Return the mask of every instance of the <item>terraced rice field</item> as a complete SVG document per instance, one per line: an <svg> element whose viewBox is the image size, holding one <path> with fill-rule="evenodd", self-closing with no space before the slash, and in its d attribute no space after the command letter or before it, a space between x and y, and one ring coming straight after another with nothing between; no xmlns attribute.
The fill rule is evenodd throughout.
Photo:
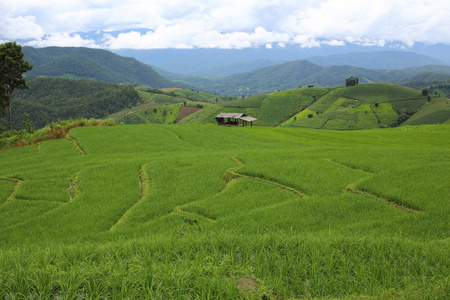
<svg viewBox="0 0 450 300"><path fill-rule="evenodd" d="M47 141L34 145L0 151L0 298L5 299L118 299L122 298L137 299L380 299L446 299L450 291L449 203L450 185L450 129L449 125L421 126L353 131L334 131L287 128L228 128L211 125L132 125L128 126L75 128L69 138Z"/></svg>

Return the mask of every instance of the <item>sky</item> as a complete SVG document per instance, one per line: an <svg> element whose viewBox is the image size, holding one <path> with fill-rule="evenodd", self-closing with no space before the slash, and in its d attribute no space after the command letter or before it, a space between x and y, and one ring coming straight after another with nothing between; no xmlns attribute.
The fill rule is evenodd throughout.
<svg viewBox="0 0 450 300"><path fill-rule="evenodd" d="M416 42L450 44L450 0L262 0L55 0L0 0L0 43L8 41L19 41L22 45L38 47L57 46L66 46L119 49L212 48L239 49L251 47L284 47L288 44L295 44L305 48L318 47L324 44L338 46L349 44L384 46L388 42L399 41L411 47Z"/></svg>

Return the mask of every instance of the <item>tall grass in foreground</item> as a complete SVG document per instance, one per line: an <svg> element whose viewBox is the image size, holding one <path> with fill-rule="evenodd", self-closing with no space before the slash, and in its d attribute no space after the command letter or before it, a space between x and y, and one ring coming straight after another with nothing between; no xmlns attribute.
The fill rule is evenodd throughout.
<svg viewBox="0 0 450 300"><path fill-rule="evenodd" d="M354 298L361 296L409 299L413 298L428 299L444 299L450 292L448 250L438 243L423 244L396 238L374 238L342 237L312 234L301 237L291 234L272 234L252 236L238 236L222 231L220 235L194 236L188 238L156 236L147 240L123 240L102 244L92 244L54 245L50 248L27 246L0 252L0 294L1 298L66 299L82 298L87 299L111 298L148 299L271 299L331 297Z"/></svg>

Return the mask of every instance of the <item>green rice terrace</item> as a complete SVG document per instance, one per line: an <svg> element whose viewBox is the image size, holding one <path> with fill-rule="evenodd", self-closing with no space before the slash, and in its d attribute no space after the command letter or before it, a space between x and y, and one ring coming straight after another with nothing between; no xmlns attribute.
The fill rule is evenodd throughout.
<svg viewBox="0 0 450 300"><path fill-rule="evenodd" d="M355 130L394 127L404 124L437 124L450 123L450 102L443 90L442 97L422 95L422 92L416 89L393 84L381 83L371 83L348 87L319 87L292 89L269 94L264 94L248 97L231 97L215 95L183 89L170 89L170 95L149 93L145 88L138 88L144 103L134 107L113 114L109 117L127 124L143 124L147 123L160 124L194 124L198 123L209 124L216 124L215 117L221 113L243 113L257 118L253 125L271 127L287 127L344 130Z"/></svg>
<svg viewBox="0 0 450 300"><path fill-rule="evenodd" d="M446 299L450 293L450 125L413 125L383 129L336 131L302 128L224 127L207 124L163 125L132 125L74 128L66 135L52 134L57 125L46 135L64 138L36 142L31 145L0 150L0 299ZM384 114L387 123L400 101L387 101L397 96L388 89L382 102L370 92L361 97L358 90L317 88L304 91L299 100L287 100L286 111L265 120L275 126L280 118L294 118L299 102L310 110L324 112L311 118L298 115L289 126L302 127L308 119L314 120L340 110L355 111L357 125L377 122L358 118ZM278 97L274 94L237 100L248 103L247 112L258 117L267 113L264 99ZM406 105L414 110L423 99L419 97ZM357 106L354 97L364 102Z"/></svg>

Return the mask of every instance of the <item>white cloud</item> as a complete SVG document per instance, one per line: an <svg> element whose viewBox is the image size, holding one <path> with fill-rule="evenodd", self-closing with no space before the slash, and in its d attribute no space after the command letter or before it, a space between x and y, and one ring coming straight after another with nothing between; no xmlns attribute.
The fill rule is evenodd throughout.
<svg viewBox="0 0 450 300"><path fill-rule="evenodd" d="M351 0L205 0L119 0L20 0L0 3L0 39L12 40L17 39L34 39L34 45L48 45L52 43L74 45L93 45L93 40L84 40L74 32L129 30L119 36L104 35L103 45L98 40L95 44L114 48L180 48L205 47L238 48L270 45L296 43L303 47L317 47L323 44L340 46L346 42L364 45L383 45L388 41L398 40L409 44L420 41L434 43L439 42L450 43L450 2L446 0L361 0L357 1ZM147 28L148 32L144 34L131 31L141 28Z"/></svg>
<svg viewBox="0 0 450 300"><path fill-rule="evenodd" d="M145 35L135 31L118 35L116 38L111 35L106 35L102 45L112 49L129 48L141 49L150 48L191 48L195 47L202 48L213 48L238 49L268 44L281 41L287 42L290 37L286 34L282 34L274 32L269 32L261 27L257 27L252 33L244 32L238 32L222 33L217 31L204 29L201 23L193 22L186 26L175 25L173 26L160 26L154 31L149 31Z"/></svg>
<svg viewBox="0 0 450 300"><path fill-rule="evenodd" d="M33 16L19 16L15 18L5 16L0 19L0 37L8 39L33 39L40 38L44 34L44 30L39 25L35 23L37 19Z"/></svg>
<svg viewBox="0 0 450 300"><path fill-rule="evenodd" d="M331 46L344 46L346 45L344 41L340 40L327 40L322 42L322 44L328 45Z"/></svg>
<svg viewBox="0 0 450 300"><path fill-rule="evenodd" d="M25 46L44 47L52 46L69 47L83 47L96 48L100 48L100 46L96 44L95 40L85 39L81 38L81 36L77 34L73 34L63 33L62 34L56 33L57 34L47 35L42 38L28 42L24 43Z"/></svg>

